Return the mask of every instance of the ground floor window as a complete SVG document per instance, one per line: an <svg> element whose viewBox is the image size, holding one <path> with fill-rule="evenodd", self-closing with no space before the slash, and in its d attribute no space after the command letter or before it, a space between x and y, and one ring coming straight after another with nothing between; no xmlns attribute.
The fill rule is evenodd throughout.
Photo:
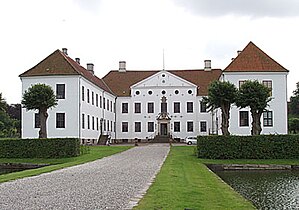
<svg viewBox="0 0 299 210"><path fill-rule="evenodd" d="M247 126L249 126L249 112L247 111L240 111L239 114L239 121L240 127Z"/></svg>
<svg viewBox="0 0 299 210"><path fill-rule="evenodd" d="M33 127L37 128L40 128L40 120L39 113L35 113L34 117L35 115L35 126Z"/></svg>
<svg viewBox="0 0 299 210"><path fill-rule="evenodd" d="M193 132L193 122L187 122L187 132Z"/></svg>
<svg viewBox="0 0 299 210"><path fill-rule="evenodd" d="M128 122L122 122L122 132L128 132Z"/></svg>
<svg viewBox="0 0 299 210"><path fill-rule="evenodd" d="M174 132L180 132L180 122L174 122Z"/></svg>
<svg viewBox="0 0 299 210"><path fill-rule="evenodd" d="M154 122L148 122L148 132L154 132Z"/></svg>
<svg viewBox="0 0 299 210"><path fill-rule="evenodd" d="M272 127L273 125L273 112L271 111L265 111L263 114L263 125L266 127Z"/></svg>
<svg viewBox="0 0 299 210"><path fill-rule="evenodd" d="M85 114L82 114L82 129L85 129Z"/></svg>
<svg viewBox="0 0 299 210"><path fill-rule="evenodd" d="M200 124L200 132L207 132L207 122L205 121L201 121Z"/></svg>
<svg viewBox="0 0 299 210"><path fill-rule="evenodd" d="M65 128L65 113L56 113L56 128Z"/></svg>
<svg viewBox="0 0 299 210"><path fill-rule="evenodd" d="M135 132L141 132L141 122L135 122Z"/></svg>
<svg viewBox="0 0 299 210"><path fill-rule="evenodd" d="M87 128L90 129L90 115L87 115Z"/></svg>

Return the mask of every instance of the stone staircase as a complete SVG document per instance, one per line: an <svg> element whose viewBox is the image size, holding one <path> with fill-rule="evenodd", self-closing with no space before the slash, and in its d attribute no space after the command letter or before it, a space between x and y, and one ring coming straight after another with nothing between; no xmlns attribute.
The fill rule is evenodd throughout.
<svg viewBox="0 0 299 210"><path fill-rule="evenodd" d="M106 143L108 139L109 135L100 135L97 145L106 145Z"/></svg>
<svg viewBox="0 0 299 210"><path fill-rule="evenodd" d="M171 136L170 138L170 136L160 135L156 135L152 141L150 142L153 143L169 143L170 141Z"/></svg>

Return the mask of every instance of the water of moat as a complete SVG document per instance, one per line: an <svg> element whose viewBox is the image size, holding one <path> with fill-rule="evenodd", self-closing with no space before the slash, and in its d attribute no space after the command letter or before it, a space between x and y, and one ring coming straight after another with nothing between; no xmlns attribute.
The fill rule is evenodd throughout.
<svg viewBox="0 0 299 210"><path fill-rule="evenodd" d="M48 164L36 164L20 163L15 163L17 164L11 163L1 163L0 166L0 175L10 173L26 170L38 168L46 166L48 166Z"/></svg>
<svg viewBox="0 0 299 210"><path fill-rule="evenodd" d="M299 170L284 170L280 171L268 170L256 170L252 171L248 170L236 171L215 171L216 174L244 197L249 200L255 205L257 209L299 209Z"/></svg>

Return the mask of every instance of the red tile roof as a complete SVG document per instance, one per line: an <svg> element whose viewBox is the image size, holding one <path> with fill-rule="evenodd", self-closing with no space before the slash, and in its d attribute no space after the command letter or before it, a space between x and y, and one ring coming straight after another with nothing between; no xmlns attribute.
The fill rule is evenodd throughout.
<svg viewBox="0 0 299 210"><path fill-rule="evenodd" d="M252 42L250 42L237 57L224 69L224 72L288 72L288 70L274 60L259 48Z"/></svg>
<svg viewBox="0 0 299 210"><path fill-rule="evenodd" d="M117 70L113 70L108 73L103 79L105 82L116 95L120 97L125 97L130 96L130 87L135 84L160 71L157 70L147 71L131 71L120 72ZM204 96L207 95L207 89L209 84L214 80L218 80L222 72L220 69L214 69L210 71L198 70L167 70L167 71L188 81L198 86L197 96L198 95Z"/></svg>
<svg viewBox="0 0 299 210"><path fill-rule="evenodd" d="M81 75L88 80L97 86L106 91L113 94L109 87L105 84L103 80L94 75L72 59L59 50L56 50L46 58L32 68L21 74L20 77L46 76L55 75Z"/></svg>

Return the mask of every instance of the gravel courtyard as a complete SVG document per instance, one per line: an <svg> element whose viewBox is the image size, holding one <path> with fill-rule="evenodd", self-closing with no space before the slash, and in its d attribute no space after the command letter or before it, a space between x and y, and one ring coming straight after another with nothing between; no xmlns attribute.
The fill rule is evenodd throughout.
<svg viewBox="0 0 299 210"><path fill-rule="evenodd" d="M95 209L131 209L134 204L138 201L148 188L162 165L169 152L169 144L154 144L151 145L135 147L124 152L108 157L88 163L48 173L33 177L26 178L0 184L0 209Z"/></svg>

